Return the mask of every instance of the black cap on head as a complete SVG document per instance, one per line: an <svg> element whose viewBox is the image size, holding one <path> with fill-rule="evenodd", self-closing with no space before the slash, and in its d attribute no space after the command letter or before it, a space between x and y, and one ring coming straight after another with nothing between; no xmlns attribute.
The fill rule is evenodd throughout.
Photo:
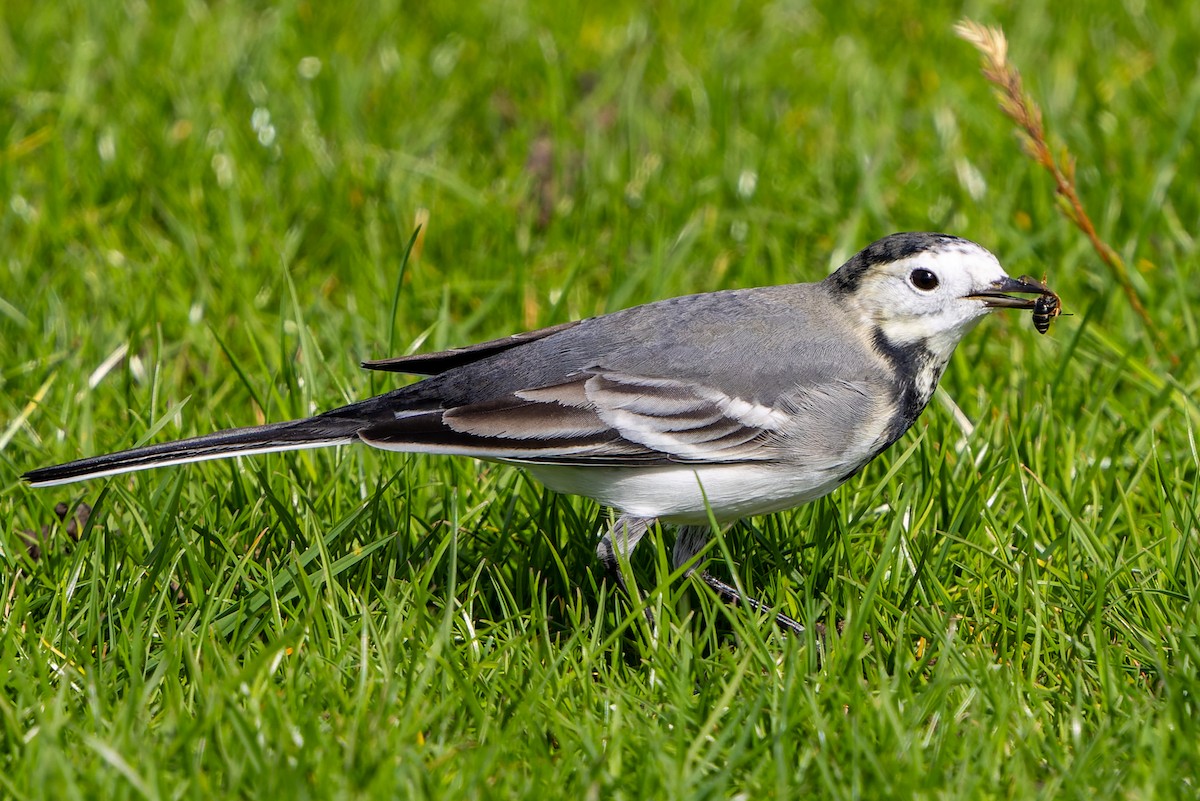
<svg viewBox="0 0 1200 801"><path fill-rule="evenodd" d="M970 243L962 238L942 233L922 232L904 232L890 235L876 241L856 254L826 279L838 292L853 293L858 289L865 274L874 266L892 262L924 252L939 252Z"/></svg>

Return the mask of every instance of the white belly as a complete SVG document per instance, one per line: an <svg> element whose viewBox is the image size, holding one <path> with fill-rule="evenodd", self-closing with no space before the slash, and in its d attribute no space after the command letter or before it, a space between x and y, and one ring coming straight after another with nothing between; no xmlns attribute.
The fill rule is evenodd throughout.
<svg viewBox="0 0 1200 801"><path fill-rule="evenodd" d="M844 472L806 470L791 466L749 464L723 465L685 465L649 468L601 467L581 467L529 464L521 465L548 487L559 492L587 496L625 513L674 523L695 524L707 522L709 507L719 522L728 522L744 517L782 511L826 495L842 483Z"/></svg>

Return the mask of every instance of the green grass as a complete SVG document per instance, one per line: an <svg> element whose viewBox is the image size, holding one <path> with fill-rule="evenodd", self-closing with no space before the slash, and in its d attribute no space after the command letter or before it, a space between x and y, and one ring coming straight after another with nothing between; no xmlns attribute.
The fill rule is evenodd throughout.
<svg viewBox="0 0 1200 801"><path fill-rule="evenodd" d="M1102 232L1135 268L1135 282L1176 358L1156 360L1142 326L1081 236L1057 214L1050 179L1022 156L949 12L908 0L868 13L850 3L682 4L650 12L637 3L333 4L17 2L0 6L0 791L21 798L401 797L728 798L1194 798L1200 777L1200 577L1197 428L1200 193L1198 187L1200 5L1092 2L1020 10L972 2L972 17L1006 26L1012 51L1054 134L1078 157L1080 190ZM903 441L829 499L727 531L715 566L804 623L845 624L817 649L669 574L669 531L638 554L633 565L663 626L658 638L602 582L591 552L603 519L593 503L549 494L513 468L351 449L279 455L35 491L17 479L28 468L140 443L306 414L394 386L395 377L361 372L357 360L466 343L687 292L820 278L858 248L892 230L941 229L985 243L1016 273L1048 274L1072 313L1041 338L1025 317L987 320L961 347L942 385L977 428L966 440L945 405L935 403ZM55 503L96 507L76 542L56 520ZM50 528L35 560L20 532ZM425 224L411 261L402 258L419 220Z"/></svg>

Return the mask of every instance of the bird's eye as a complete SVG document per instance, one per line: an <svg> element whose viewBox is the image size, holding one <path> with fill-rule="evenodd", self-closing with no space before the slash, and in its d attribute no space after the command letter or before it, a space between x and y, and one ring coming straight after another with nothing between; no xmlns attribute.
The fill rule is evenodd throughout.
<svg viewBox="0 0 1200 801"><path fill-rule="evenodd" d="M928 292L937 288L939 284L939 278L931 271L923 268L919 268L912 271L910 275L910 281L917 289Z"/></svg>

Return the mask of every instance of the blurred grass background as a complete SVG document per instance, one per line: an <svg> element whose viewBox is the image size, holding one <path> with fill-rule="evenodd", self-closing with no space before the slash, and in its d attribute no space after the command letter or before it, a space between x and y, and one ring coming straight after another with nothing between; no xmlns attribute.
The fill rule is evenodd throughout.
<svg viewBox="0 0 1200 801"><path fill-rule="evenodd" d="M416 4L15 2L0 6L0 702L0 793L20 798L417 797L1157 798L1194 796L1198 765L1197 348L1200 5L1123 2L931 8L927 3ZM664 629L658 638L603 586L591 552L603 515L591 502L549 495L513 468L352 450L285 454L32 492L17 479L24 469L143 442L303 415L391 387L396 377L361 372L358 360L462 344L683 293L820 278L869 241L896 230L946 230L993 248L1012 273L1047 274L1072 314L1040 338L1024 316L988 319L961 347L942 385L977 428L967 441L945 405L936 404L890 453L827 500L730 530L716 555L759 595L805 623L845 624L817 651L669 576L669 533L634 561ZM1078 158L1080 191L1101 232L1126 259L1174 358L1156 358L1143 328L1082 237L1057 214L1051 180L1024 157L953 23L963 15L1006 28L1012 53L1054 136ZM60 523L81 501L95 507L85 526Z"/></svg>

